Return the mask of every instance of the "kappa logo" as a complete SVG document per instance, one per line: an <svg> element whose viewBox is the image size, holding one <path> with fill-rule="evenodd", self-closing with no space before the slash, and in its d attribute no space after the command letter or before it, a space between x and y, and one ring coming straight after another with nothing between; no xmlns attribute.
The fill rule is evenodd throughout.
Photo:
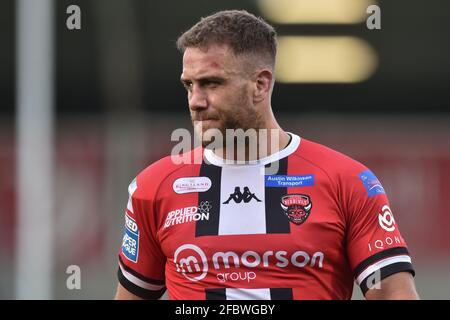
<svg viewBox="0 0 450 320"><path fill-rule="evenodd" d="M243 201L244 203L248 203L253 199L257 201L258 202L262 202L255 194L251 192L247 186L245 187L244 188L244 192L241 192L240 187L235 187L235 190L223 204L228 204L232 199L236 203L240 203Z"/></svg>
<svg viewBox="0 0 450 320"><path fill-rule="evenodd" d="M381 227L382 228L387 231L391 232L395 230L395 221L391 210L389 206L385 204L382 208L382 212L378 216L379 223Z"/></svg>
<svg viewBox="0 0 450 320"><path fill-rule="evenodd" d="M311 199L308 195L300 194L289 194L281 198L281 206L286 215L291 222L297 225L304 223L309 216L311 211L312 205Z"/></svg>
<svg viewBox="0 0 450 320"><path fill-rule="evenodd" d="M204 192L210 189L212 185L210 178L206 177L185 177L179 178L173 183L173 189L175 193L180 194L199 192Z"/></svg>

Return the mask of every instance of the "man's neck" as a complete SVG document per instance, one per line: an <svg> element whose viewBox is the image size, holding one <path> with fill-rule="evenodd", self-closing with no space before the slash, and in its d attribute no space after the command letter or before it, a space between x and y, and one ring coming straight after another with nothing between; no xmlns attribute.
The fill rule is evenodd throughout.
<svg viewBox="0 0 450 320"><path fill-rule="evenodd" d="M285 148L290 142L291 136L279 127L275 128L262 130L257 130L256 140L255 142L255 137L246 139L240 144L235 140L231 143L227 140L226 147L213 149L215 155L226 160L236 162L250 162L260 160L278 152Z"/></svg>

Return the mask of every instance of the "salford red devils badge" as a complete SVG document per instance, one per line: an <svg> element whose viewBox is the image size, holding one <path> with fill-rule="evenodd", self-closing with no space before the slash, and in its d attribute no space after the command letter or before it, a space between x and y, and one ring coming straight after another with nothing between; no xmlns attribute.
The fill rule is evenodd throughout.
<svg viewBox="0 0 450 320"><path fill-rule="evenodd" d="M310 197L308 195L300 194L289 194L281 198L281 206L289 220L293 223L299 225L306 221L311 212L312 204Z"/></svg>

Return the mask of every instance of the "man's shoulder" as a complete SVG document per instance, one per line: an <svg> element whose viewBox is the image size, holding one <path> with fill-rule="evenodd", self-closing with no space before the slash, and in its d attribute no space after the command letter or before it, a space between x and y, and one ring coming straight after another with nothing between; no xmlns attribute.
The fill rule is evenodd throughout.
<svg viewBox="0 0 450 320"><path fill-rule="evenodd" d="M152 163L140 172L136 177L137 189L143 191L147 195L151 194L158 189L163 182L169 177L177 173L177 171L192 171L196 165L197 166L201 165L203 157L203 151L201 148L197 148L176 156L169 155L158 160Z"/></svg>
<svg viewBox="0 0 450 320"><path fill-rule="evenodd" d="M302 138L299 148L296 150L295 155L327 172L329 174L337 174L345 172L348 173L360 172L367 169L365 165L345 154L322 144L306 139Z"/></svg>

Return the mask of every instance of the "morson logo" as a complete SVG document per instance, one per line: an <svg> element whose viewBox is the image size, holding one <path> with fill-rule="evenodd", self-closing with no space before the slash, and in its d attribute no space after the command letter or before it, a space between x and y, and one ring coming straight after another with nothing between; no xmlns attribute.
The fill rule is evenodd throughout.
<svg viewBox="0 0 450 320"><path fill-rule="evenodd" d="M176 266L176 271L183 274L186 278L192 281L198 281L203 279L207 275L208 269L208 264L206 256L202 249L195 245L191 244L186 244L181 246L175 251L174 256L174 262Z"/></svg>
<svg viewBox="0 0 450 320"><path fill-rule="evenodd" d="M280 268L285 268L292 265L298 268L312 267L313 268L323 268L324 252L316 252L311 255L304 251L296 251L291 254L286 251L267 251L260 253L250 250L244 252L240 254L233 251L219 252L213 253L211 257L207 257L204 251L199 247L193 244L186 244L181 246L175 251L173 260L176 266L176 271L191 281L199 281L206 277L209 268L213 268L219 272L232 268L234 269L245 268L249 269L256 268L260 269L275 265ZM212 266L207 263L212 261ZM225 274L220 273L221 277Z"/></svg>

